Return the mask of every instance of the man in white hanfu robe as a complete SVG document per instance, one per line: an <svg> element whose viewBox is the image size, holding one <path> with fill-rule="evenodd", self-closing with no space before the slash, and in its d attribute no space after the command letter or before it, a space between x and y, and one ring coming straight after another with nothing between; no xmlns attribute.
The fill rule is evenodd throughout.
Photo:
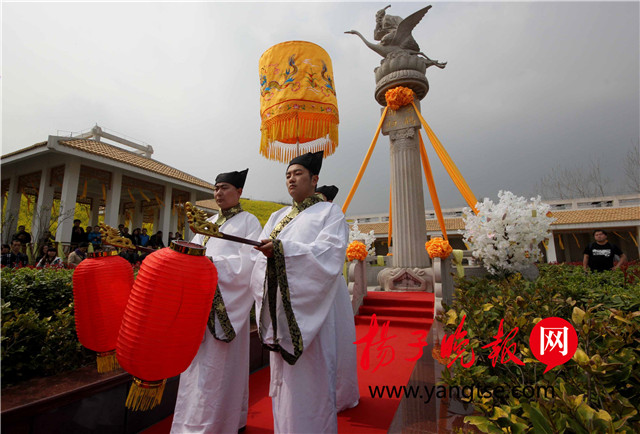
<svg viewBox="0 0 640 434"><path fill-rule="evenodd" d="M360 397L359 392L357 376L357 350L354 344L356 340L356 335L351 301L346 283L342 274L338 276L338 284L345 287L337 291L337 297L342 297L341 301L337 302L337 306L340 310L336 317L338 321L343 322L336 327L336 338L338 355L336 379L336 406L338 412L357 406ZM338 187L331 185L326 185L316 188L316 193L322 194L327 202L332 203L339 191Z"/></svg>
<svg viewBox="0 0 640 434"><path fill-rule="evenodd" d="M208 324L208 328L197 354L188 369L181 374L171 433L234 433L246 426L248 406L249 348L250 309L253 303L250 286L250 278L253 265L251 257L251 246L208 236L196 235L191 242L207 246L206 255L212 258L218 273L218 283ZM258 219L241 208L239 201L247 174L247 170L240 172L231 172L218 175L215 186L215 199L222 211L208 220L218 224L221 232L239 237L257 240L261 229Z"/></svg>
<svg viewBox="0 0 640 434"><path fill-rule="evenodd" d="M339 294L347 289L341 278L348 238L348 227L343 213L337 205L324 201L315 191L322 160L322 152L305 154L291 161L286 173L288 190L294 201L294 206L284 208L272 214L260 237L265 244L256 248L256 262L254 266L251 285L256 299L256 313L262 342L273 351L270 357L271 379L269 393L272 398L275 433L324 433L337 432L336 378L338 366L338 352L340 327L347 324L337 316L351 309L347 294ZM351 329L353 326L353 315L351 311Z"/></svg>

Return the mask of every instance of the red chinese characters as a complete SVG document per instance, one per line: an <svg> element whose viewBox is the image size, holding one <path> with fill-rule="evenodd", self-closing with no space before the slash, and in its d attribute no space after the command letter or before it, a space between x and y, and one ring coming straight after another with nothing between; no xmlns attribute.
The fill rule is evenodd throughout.
<svg viewBox="0 0 640 434"><path fill-rule="evenodd" d="M473 350L471 350L471 358L467 363L463 362L462 355L466 350L466 347L469 343L469 339L466 339L467 332L462 330L466 316L465 314L462 319L455 332L454 335L450 336L444 335L441 347L441 357L447 359L454 353L457 355L447 365L448 368L453 365L458 358L460 359L461 366L467 368L473 365L475 361L475 355Z"/></svg>
<svg viewBox="0 0 640 434"><path fill-rule="evenodd" d="M509 343L516 335L519 329L517 326L509 332L505 339L503 339L503 325L504 319L502 319L500 323L498 332L494 337L494 341L482 347L483 348L491 348L492 350L488 357L492 362L492 366L495 367L499 355L501 364L505 364L505 356L509 360L519 365L524 365L524 363L513 354L516 349L516 342L509 344Z"/></svg>
<svg viewBox="0 0 640 434"><path fill-rule="evenodd" d="M372 346L379 345L377 358L379 359L378 363L373 370L374 373L379 367L387 365L393 361L395 356L395 352L392 346L384 344L389 340L396 337L397 335L387 336L390 322L388 320L382 327L381 337L379 341L373 342L376 336L379 328L376 315L373 313L369 330L364 337L354 342L354 344L360 344L364 343L366 345L362 355L362 358L360 364L363 370L368 370L370 365L370 350ZM390 357L386 360L388 355Z"/></svg>

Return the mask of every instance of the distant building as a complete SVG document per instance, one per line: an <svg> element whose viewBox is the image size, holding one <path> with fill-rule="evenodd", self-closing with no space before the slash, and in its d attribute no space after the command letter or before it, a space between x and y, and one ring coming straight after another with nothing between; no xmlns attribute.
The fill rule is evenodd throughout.
<svg viewBox="0 0 640 434"><path fill-rule="evenodd" d="M49 136L47 140L5 155L1 157L3 232L15 232L22 194L32 197L35 210L30 232L36 241L49 226L54 199L60 199L60 209L55 241L68 242L71 237L74 210L78 204L86 204L91 208L89 225L96 225L100 214L104 216L105 224L115 227L128 220L130 229L142 226L142 222L153 223L154 232L161 230L165 236L183 226L186 240L192 235L185 222L183 203L212 199L213 195L213 184L151 158L153 151L151 146L139 144L108 133L96 126L89 133L74 137ZM129 150L101 141L106 138L132 148Z"/></svg>
<svg viewBox="0 0 640 434"><path fill-rule="evenodd" d="M631 194L602 197L544 201L551 206L552 215L557 219L551 226L552 235L542 248L546 262L582 262L584 246L593 241L592 233L596 229L605 229L609 234L609 241L620 246L630 260L639 259L640 219L640 194ZM373 229L376 238L376 252L385 256L388 251L388 213L353 215L347 217L350 224L357 222L360 232L367 233ZM467 249L459 232L464 229L462 208L443 209L445 226L451 245L457 249ZM428 238L442 235L434 210L426 210L425 215L425 225Z"/></svg>

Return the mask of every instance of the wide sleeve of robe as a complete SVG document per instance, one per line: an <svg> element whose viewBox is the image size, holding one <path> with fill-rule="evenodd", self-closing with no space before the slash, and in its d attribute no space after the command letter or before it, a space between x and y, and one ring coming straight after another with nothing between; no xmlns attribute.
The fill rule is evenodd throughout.
<svg viewBox="0 0 640 434"><path fill-rule="evenodd" d="M277 237L282 243L285 260L290 305L293 315L288 314L283 303L283 291L279 286L276 301L277 333L274 337L274 329L268 301L264 296L266 258L261 254L257 255L252 277L252 284L260 326L261 337L264 343L270 345L277 344L289 353L294 354L294 337L291 333L291 321L295 321L300 332L303 349L311 344L324 323L333 304L339 285L336 278L342 273L348 238L348 227L345 223L344 215L336 204L322 202L314 205L303 211L290 222ZM288 212L290 208L273 213L260 238L268 238L273 228Z"/></svg>
<svg viewBox="0 0 640 434"><path fill-rule="evenodd" d="M248 317L253 301L250 288L251 273L253 266L253 262L251 258L251 246L239 243L211 237L207 243L207 256L210 256L218 272L218 283L227 316L234 330L239 330ZM220 231L226 234L257 240L261 230L261 225L255 216L245 211L240 213L228 220L220 227ZM229 338L225 334L225 325L224 327L216 317L216 337ZM200 244L203 238L199 238Z"/></svg>

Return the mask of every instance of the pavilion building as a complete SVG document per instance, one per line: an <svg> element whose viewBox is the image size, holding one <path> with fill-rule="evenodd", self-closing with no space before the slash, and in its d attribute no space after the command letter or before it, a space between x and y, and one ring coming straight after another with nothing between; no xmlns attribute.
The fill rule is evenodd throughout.
<svg viewBox="0 0 640 434"><path fill-rule="evenodd" d="M213 184L150 158L154 148L112 135L96 126L88 133L73 137L49 136L47 140L5 155L1 157L3 232L13 234L16 230L22 195L27 196L34 209L30 230L33 239L37 240L49 228L54 200L60 200L55 237L58 242L66 243L70 241L76 205L83 204L90 208L89 225L97 225L101 215L106 223L114 228L126 221L130 229L141 227L143 223L153 223L153 232L162 231L164 236L177 230L184 231L184 239L190 239L191 233L185 221L184 202L206 201L209 205L213 196ZM127 149L104 142L105 138L131 148Z"/></svg>
<svg viewBox="0 0 640 434"><path fill-rule="evenodd" d="M546 262L582 262L584 249L593 239L593 230L600 229L607 231L609 241L618 245L630 260L639 259L640 221L640 193L612 196L543 201L551 206L552 216L556 219L551 226L551 235L541 247ZM356 222L360 232L367 233L373 230L376 237L375 247L378 254L383 255L388 254L388 212L379 214L353 215L346 217L351 226ZM462 208L443 209L444 222L450 243L454 249L467 250L461 233L464 228L463 213ZM434 210L426 210L425 215L425 226L428 239L442 235Z"/></svg>

